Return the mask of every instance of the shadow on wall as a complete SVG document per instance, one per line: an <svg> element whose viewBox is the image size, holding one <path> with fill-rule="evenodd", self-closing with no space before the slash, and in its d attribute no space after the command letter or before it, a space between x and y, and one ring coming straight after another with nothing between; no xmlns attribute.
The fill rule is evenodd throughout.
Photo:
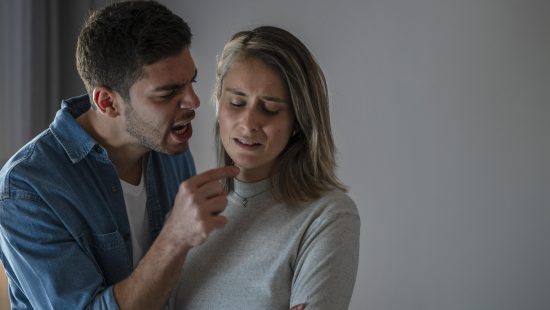
<svg viewBox="0 0 550 310"><path fill-rule="evenodd" d="M4 270L2 265L0 263L0 310L8 310L10 309L9 304L8 291L7 286L8 288L7 281Z"/></svg>

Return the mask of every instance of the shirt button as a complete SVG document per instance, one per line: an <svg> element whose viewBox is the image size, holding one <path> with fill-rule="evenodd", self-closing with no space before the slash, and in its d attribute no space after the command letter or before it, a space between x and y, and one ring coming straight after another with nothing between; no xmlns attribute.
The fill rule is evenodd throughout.
<svg viewBox="0 0 550 310"><path fill-rule="evenodd" d="M98 153L102 152L101 151L101 147L99 145L95 145L94 148L94 150Z"/></svg>
<svg viewBox="0 0 550 310"><path fill-rule="evenodd" d="M117 186L112 186L111 189L112 192L114 193L118 191L118 190Z"/></svg>

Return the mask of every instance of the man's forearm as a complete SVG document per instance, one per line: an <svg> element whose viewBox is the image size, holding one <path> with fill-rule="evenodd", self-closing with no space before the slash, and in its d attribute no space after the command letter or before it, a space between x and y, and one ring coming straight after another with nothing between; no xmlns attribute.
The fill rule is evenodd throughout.
<svg viewBox="0 0 550 310"><path fill-rule="evenodd" d="M185 259L190 247L184 247L178 246L178 242L174 236L170 236L166 231L162 231L146 254L129 277L114 286L114 294L120 309L162 309L165 305L172 290L178 282Z"/></svg>

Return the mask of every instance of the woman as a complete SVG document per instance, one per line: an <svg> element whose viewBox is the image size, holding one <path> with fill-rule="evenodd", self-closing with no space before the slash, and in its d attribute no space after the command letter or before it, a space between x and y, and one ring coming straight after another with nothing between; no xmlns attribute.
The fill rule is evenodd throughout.
<svg viewBox="0 0 550 310"><path fill-rule="evenodd" d="M241 169L236 179L226 180L229 204L223 214L229 220L223 230L213 233L203 245L191 251L186 260L180 286L175 290L172 302L176 309L286 309L304 303L306 309L347 309L354 285L358 261L360 219L354 202L344 193L345 188L335 175L334 145L331 132L326 84L322 71L303 43L285 30L265 26L235 34L225 46L218 62L217 79L214 93L217 109L216 137L220 166L235 165Z"/></svg>

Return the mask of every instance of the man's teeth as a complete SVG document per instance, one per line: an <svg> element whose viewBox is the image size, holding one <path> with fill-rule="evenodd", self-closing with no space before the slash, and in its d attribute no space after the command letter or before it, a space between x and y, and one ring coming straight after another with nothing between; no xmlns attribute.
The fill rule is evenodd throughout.
<svg viewBox="0 0 550 310"><path fill-rule="evenodd" d="M174 130L172 131L176 134L182 134L186 131L187 127L187 123L186 125L176 127L180 129Z"/></svg>

